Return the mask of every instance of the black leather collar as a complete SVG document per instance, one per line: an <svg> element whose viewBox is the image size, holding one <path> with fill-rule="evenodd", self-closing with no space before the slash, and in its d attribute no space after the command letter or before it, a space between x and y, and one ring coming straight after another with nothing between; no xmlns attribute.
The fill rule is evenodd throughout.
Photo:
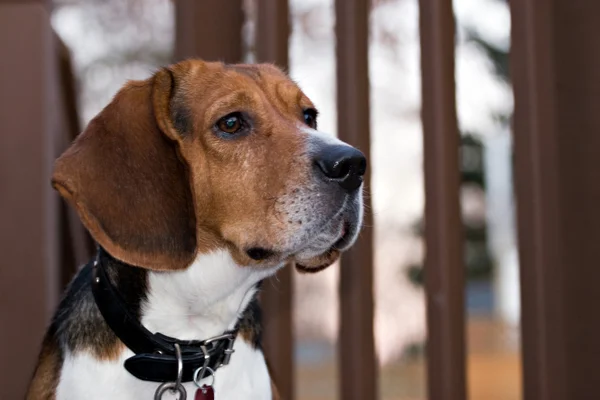
<svg viewBox="0 0 600 400"><path fill-rule="evenodd" d="M109 327L116 335L135 355L125 361L124 366L134 376L145 381L164 382L176 381L178 368L175 352L175 343L180 345L183 364L183 371L182 382L188 382L193 380L194 372L199 369L208 367L214 371L223 365L227 365L233 352L233 345L237 334L236 330L226 332L219 336L201 341L194 340L188 341L180 340L158 333L152 333L141 324L132 314L116 288L111 282L99 254L104 251L99 248L99 253L94 263L92 289L96 304ZM201 376L208 370L203 369Z"/></svg>

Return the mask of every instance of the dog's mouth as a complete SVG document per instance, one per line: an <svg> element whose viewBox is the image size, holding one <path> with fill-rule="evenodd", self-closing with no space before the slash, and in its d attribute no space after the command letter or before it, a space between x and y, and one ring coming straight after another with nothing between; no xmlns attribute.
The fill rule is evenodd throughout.
<svg viewBox="0 0 600 400"><path fill-rule="evenodd" d="M340 237L333 245L330 250L341 249L345 249L351 240L352 236L352 226L350 222L346 220L343 221L342 228Z"/></svg>
<svg viewBox="0 0 600 400"><path fill-rule="evenodd" d="M324 269L334 263L339 257L341 253L349 248L353 243L355 239L356 233L359 228L358 223L353 223L348 219L344 219L333 244L324 251L319 251L315 256L315 253L305 256L301 252L288 256L288 261L294 261L297 269L302 272L317 272ZM264 262L277 257L277 253L271 250L260 247L254 247L246 250L246 255L252 259L259 262Z"/></svg>
<svg viewBox="0 0 600 400"><path fill-rule="evenodd" d="M344 220L337 240L322 254L327 257L336 251L338 252L346 248L352 239L352 225L348 220ZM262 247L253 247L246 250L246 254L252 259L256 261L262 261L271 258L277 254L273 251Z"/></svg>
<svg viewBox="0 0 600 400"><path fill-rule="evenodd" d="M353 223L348 219L344 219L341 225L340 233L333 245L321 254L307 259L296 259L295 266L301 272L306 272L311 273L318 272L326 268L335 262L343 252L349 248L354 243L359 226L358 223Z"/></svg>
<svg viewBox="0 0 600 400"><path fill-rule="evenodd" d="M362 202L358 200L346 202L333 214L328 217L321 216L321 225L303 230L300 235L294 237L293 242L289 247L277 248L280 246L250 247L244 248L245 255L253 261L253 265L267 266L276 264L281 265L282 262L294 262L298 270L305 272L317 272L333 264L339 257L341 253L347 250L354 244L362 224Z"/></svg>

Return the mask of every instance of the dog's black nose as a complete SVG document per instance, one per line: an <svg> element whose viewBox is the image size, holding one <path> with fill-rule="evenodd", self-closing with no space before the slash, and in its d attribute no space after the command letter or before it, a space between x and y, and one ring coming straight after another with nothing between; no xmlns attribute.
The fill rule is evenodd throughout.
<svg viewBox="0 0 600 400"><path fill-rule="evenodd" d="M314 161L318 168L328 180L337 182L342 188L349 192L357 190L363 181L363 177L366 171L367 163L366 159L363 153L353 147L342 145L324 146L316 155Z"/></svg>

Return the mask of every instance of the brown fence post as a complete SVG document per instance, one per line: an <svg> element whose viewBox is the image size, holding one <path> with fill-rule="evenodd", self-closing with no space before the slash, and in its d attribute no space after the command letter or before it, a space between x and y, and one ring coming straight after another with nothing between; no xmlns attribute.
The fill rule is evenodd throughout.
<svg viewBox="0 0 600 400"><path fill-rule="evenodd" d="M229 63L235 63L243 60L242 30L244 19L242 0L176 0L175 4L176 22L176 36L174 57L176 61L188 58L200 58L211 61L221 61Z"/></svg>
<svg viewBox="0 0 600 400"><path fill-rule="evenodd" d="M352 249L343 255L341 263L340 294L341 319L338 351L341 377L340 386L341 398L345 400L374 399L378 398L377 373L375 358L373 323L373 250L372 219L369 194L370 172L366 178L366 202L365 226L358 241ZM336 21L335 31L336 35L338 132L341 139L355 146L369 156L370 150L368 53L369 30L368 26L370 1L365 0L339 0L335 1Z"/></svg>
<svg viewBox="0 0 600 400"><path fill-rule="evenodd" d="M4 1L0 2L0 120L2 132L0 136L0 252L0 342L4 344L0 361L0 399L20 399L24 397L40 346L43 333L58 299L60 270L59 200L50 185L50 176L54 159L67 143L64 123L61 119L61 103L55 43L50 23L49 7L46 1Z"/></svg>
<svg viewBox="0 0 600 400"><path fill-rule="evenodd" d="M264 314L264 339L263 344L270 369L281 396L284 400L293 400L295 396L294 389L294 366L292 298L293 294L293 266L287 266L278 272L276 276L263 283L261 298ZM271 62L286 70L288 69L289 11L287 0L258 0L256 30L256 57L258 62Z"/></svg>
<svg viewBox="0 0 600 400"><path fill-rule="evenodd" d="M600 399L598 360L600 353L600 315L595 308L600 302L600 269L597 264L600 259L600 156L600 114L597 107L600 90L600 50L598 46L600 5L597 1L541 0L510 1L512 16L512 70L515 99L514 127L515 173L521 277L524 400Z"/></svg>
<svg viewBox="0 0 600 400"><path fill-rule="evenodd" d="M64 289L73 277L79 267L89 260L96 250L96 244L81 222L75 210L61 197L59 209L59 219L61 243L60 270L60 290ZM60 136L63 143L62 148L66 148L76 137L81 131L77 103L77 96L76 79L71 61L71 52L58 36L54 33L56 48L60 91L62 107L55 107L55 111L60 114L64 128Z"/></svg>
<svg viewBox="0 0 600 400"><path fill-rule="evenodd" d="M466 396L464 295L463 236L460 213L459 192L460 179L459 172L459 137L455 106L454 53L454 19L451 0L420 0L421 67L422 71L422 115L424 140L425 194L425 238L426 242L425 281L427 304L428 339L427 346L428 396L429 400L464 400Z"/></svg>

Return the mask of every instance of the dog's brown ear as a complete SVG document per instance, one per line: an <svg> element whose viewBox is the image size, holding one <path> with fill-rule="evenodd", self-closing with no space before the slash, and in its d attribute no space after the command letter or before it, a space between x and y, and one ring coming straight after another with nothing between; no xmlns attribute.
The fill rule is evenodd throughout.
<svg viewBox="0 0 600 400"><path fill-rule="evenodd" d="M185 268L193 261L196 251L196 228L194 206L187 165L179 155L178 145L172 131L166 132L162 129L175 129L174 124L156 121L169 113L168 108L176 85L170 81L176 79L170 71L163 70L147 81L129 83L117 94L111 103L92 120L86 129L56 162L53 177L53 185L77 210L84 224L98 243L119 260L137 266L160 270Z"/></svg>

